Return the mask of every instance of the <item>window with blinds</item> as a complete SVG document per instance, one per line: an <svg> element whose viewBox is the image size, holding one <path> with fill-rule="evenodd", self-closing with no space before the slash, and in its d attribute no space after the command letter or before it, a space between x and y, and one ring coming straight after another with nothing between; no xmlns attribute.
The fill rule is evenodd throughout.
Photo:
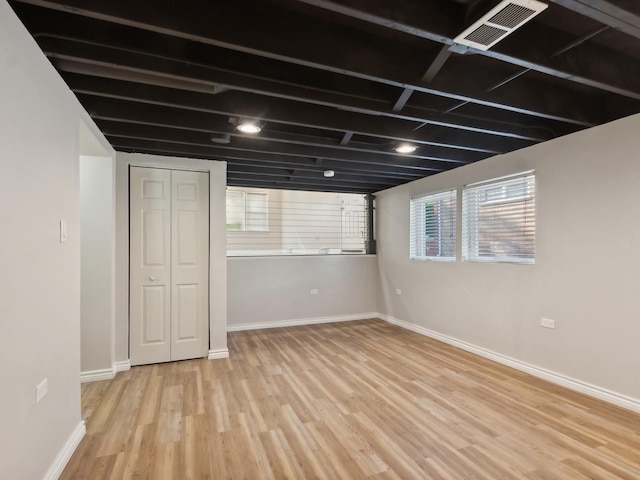
<svg viewBox="0 0 640 480"><path fill-rule="evenodd" d="M264 193L247 192L239 190L227 190L226 207L226 227L227 231L268 231L268 213L267 209L268 201L268 195Z"/></svg>
<svg viewBox="0 0 640 480"><path fill-rule="evenodd" d="M525 172L514 176L467 186L463 189L462 220L462 248L464 261L490 262L535 263L535 172Z"/></svg>
<svg viewBox="0 0 640 480"><path fill-rule="evenodd" d="M226 196L227 256L321 255L334 254L367 254L368 232L368 204L366 195L353 194L232 187L228 187Z"/></svg>
<svg viewBox="0 0 640 480"><path fill-rule="evenodd" d="M410 226L410 258L418 260L430 260L455 261L456 257L456 189L440 193L418 197L411 199Z"/></svg>

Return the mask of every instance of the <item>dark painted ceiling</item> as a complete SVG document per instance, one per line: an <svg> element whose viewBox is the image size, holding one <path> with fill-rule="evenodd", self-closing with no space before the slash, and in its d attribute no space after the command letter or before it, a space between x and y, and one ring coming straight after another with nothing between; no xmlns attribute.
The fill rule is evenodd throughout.
<svg viewBox="0 0 640 480"><path fill-rule="evenodd" d="M451 47L454 38L498 2L478 0L189 0L28 0L9 3L116 150L228 161L228 185L347 192L373 192L640 112L640 2L636 0L550 0L549 8L486 52ZM232 118L259 118L265 127L258 136L241 135L228 120ZM420 147L412 154L398 155L393 147L407 140ZM213 143L210 138L230 134L229 143ZM335 170L335 178L323 178L325 169Z"/></svg>

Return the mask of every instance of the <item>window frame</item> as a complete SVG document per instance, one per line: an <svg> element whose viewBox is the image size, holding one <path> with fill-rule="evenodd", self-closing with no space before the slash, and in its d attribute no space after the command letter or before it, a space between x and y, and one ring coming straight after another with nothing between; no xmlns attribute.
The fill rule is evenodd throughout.
<svg viewBox="0 0 640 480"><path fill-rule="evenodd" d="M364 255L375 253L375 244L372 240L369 225L372 211L371 197L365 194L254 188L227 187L228 210L227 226L237 226L226 230L226 249L228 258L241 257L310 256L325 255ZM234 212L245 213L239 206L250 203L249 194L268 194L268 208L269 230L257 230L261 226L252 225L248 218L245 223Z"/></svg>
<svg viewBox="0 0 640 480"><path fill-rule="evenodd" d="M409 238L410 243L409 254L410 260L421 261L456 262L458 257L457 232L458 225L457 221L458 213L458 189L456 188L433 193L411 197L410 202L410 231ZM418 216L418 210L430 203L433 203L453 200L453 220L448 220L454 225L449 227L453 232L453 256L447 255L422 255L417 253L420 251L426 251L427 237L426 231L427 227L426 214L423 210L422 215ZM443 232L442 215L438 214L437 234L440 252L441 250Z"/></svg>
<svg viewBox="0 0 640 480"><path fill-rule="evenodd" d="M531 265L536 263L536 181L535 171L531 170L512 175L492 179L464 186L462 190L462 230L461 241L463 262L485 263L507 263ZM518 219L531 224L533 229L531 252L527 252L523 255L498 255L488 256L480 254L480 231L482 227L481 222L479 208L520 203L532 201L531 205L523 204L523 217ZM490 196L485 194L485 199L477 198L476 202L468 198L472 195L479 197L493 189L501 188L499 196L492 198L486 198ZM516 189L517 195L509 196L509 186L518 185L520 181L527 191L523 194ZM531 209L531 215L527 216L529 209ZM475 208L475 212L468 209ZM522 233L523 238L527 235ZM489 233L493 233L490 229Z"/></svg>
<svg viewBox="0 0 640 480"><path fill-rule="evenodd" d="M229 194L241 194L242 201L241 214L242 218L241 223L241 228L229 228L230 223L226 223L226 232L269 232L269 197L267 192L253 192L249 190L227 190L225 196L225 205L227 209L229 204L228 198ZM248 206L248 195L264 197L264 228L250 227L248 218L249 216ZM228 220L228 215L226 215L226 220Z"/></svg>

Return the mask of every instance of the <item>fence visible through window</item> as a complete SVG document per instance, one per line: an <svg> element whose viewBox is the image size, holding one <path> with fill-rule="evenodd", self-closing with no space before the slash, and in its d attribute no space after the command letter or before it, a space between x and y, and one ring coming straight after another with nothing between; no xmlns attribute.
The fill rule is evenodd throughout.
<svg viewBox="0 0 640 480"><path fill-rule="evenodd" d="M227 256L313 255L366 254L369 237L367 196L360 194L354 194L228 187L226 208L227 222Z"/></svg>

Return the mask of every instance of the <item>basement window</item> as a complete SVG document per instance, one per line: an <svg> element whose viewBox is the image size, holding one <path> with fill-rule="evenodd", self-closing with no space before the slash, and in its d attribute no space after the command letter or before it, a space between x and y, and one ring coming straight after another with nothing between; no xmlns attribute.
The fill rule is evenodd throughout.
<svg viewBox="0 0 640 480"><path fill-rule="evenodd" d="M506 262L531 264L535 263L535 173L531 171L504 178L466 186L463 191L463 214L462 218L463 240L463 261L488 262Z"/></svg>
<svg viewBox="0 0 640 480"><path fill-rule="evenodd" d="M226 197L226 227L227 231L236 231L257 232L268 231L268 193L252 192L240 190L227 190Z"/></svg>
<svg viewBox="0 0 640 480"><path fill-rule="evenodd" d="M355 194L269 189L259 189L236 187L227 187L226 204L227 256L330 255L367 253L368 236L368 201L365 195Z"/></svg>
<svg viewBox="0 0 640 480"><path fill-rule="evenodd" d="M456 189L445 192L417 197L411 199L410 209L410 258L416 260L456 261Z"/></svg>

